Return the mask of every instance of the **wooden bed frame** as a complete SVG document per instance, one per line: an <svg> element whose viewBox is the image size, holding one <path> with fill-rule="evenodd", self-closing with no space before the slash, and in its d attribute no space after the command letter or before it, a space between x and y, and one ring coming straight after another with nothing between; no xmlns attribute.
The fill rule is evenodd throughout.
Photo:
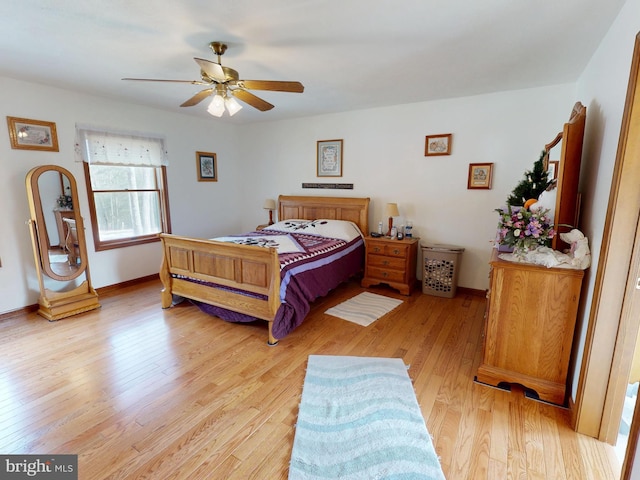
<svg viewBox="0 0 640 480"><path fill-rule="evenodd" d="M159 275L164 287L161 294L162 308L169 308L175 295L199 301L268 321L268 343L273 346L279 341L272 336L272 323L280 304L280 265L276 249L185 237L169 234L161 234L163 258ZM368 214L369 198L302 196L279 196L278 220L299 219L315 220L320 218L351 221L357 224L364 235L368 233ZM266 298L261 299L213 288L173 276L178 275L258 294Z"/></svg>

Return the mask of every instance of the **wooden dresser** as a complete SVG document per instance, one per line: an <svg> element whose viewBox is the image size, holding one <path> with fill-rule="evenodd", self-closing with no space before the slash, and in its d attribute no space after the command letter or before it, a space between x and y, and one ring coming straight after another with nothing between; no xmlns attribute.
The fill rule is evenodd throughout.
<svg viewBox="0 0 640 480"><path fill-rule="evenodd" d="M535 391L541 400L560 405L565 405L566 384L582 281L585 271L562 268L548 268L543 266L504 261L498 258L498 253L494 250L491 260L490 285L485 319L483 357L477 372L477 381L497 387L501 383L515 383Z"/></svg>
<svg viewBox="0 0 640 480"><path fill-rule="evenodd" d="M365 237L366 256L364 277L361 284L364 288L384 283L404 294L409 296L416 283L416 270L418 238L412 238L400 240L391 239L383 237L375 238L369 236Z"/></svg>

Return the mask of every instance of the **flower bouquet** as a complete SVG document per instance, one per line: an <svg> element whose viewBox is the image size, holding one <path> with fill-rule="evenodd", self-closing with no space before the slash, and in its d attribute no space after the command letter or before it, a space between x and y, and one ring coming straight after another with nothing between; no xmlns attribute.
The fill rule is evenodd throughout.
<svg viewBox="0 0 640 480"><path fill-rule="evenodd" d="M57 199L57 204L59 208L73 210L73 206L72 197L71 195L60 195Z"/></svg>
<svg viewBox="0 0 640 480"><path fill-rule="evenodd" d="M550 219L548 209L541 209L530 211L520 207L514 207L508 206L507 209L495 209L500 215L496 243L503 245L507 245L514 248L514 254L525 254L529 251L534 250L540 246L550 246L550 241L556 234Z"/></svg>

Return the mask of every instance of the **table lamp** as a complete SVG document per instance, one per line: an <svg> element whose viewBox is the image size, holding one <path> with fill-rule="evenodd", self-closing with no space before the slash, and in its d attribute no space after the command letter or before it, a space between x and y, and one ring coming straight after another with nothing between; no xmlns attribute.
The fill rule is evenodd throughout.
<svg viewBox="0 0 640 480"><path fill-rule="evenodd" d="M393 227L393 217L395 216L399 216L399 212L398 208L397 203L387 203L385 211L386 212L386 216L388 216L388 229L387 236L391 236L391 231Z"/></svg>
<svg viewBox="0 0 640 480"><path fill-rule="evenodd" d="M276 204L275 200L271 199L267 199L264 203L263 208L267 210L269 210L269 221L268 225L272 225L274 224L273 217L273 212L276 208Z"/></svg>

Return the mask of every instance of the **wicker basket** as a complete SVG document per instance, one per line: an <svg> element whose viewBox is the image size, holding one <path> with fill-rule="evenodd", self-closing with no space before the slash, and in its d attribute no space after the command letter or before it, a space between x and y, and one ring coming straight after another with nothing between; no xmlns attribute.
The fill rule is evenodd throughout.
<svg viewBox="0 0 640 480"><path fill-rule="evenodd" d="M461 258L464 248L452 245L432 244L426 244L421 246L423 254L423 274L422 289L424 294L450 298L454 297L456 293L457 283Z"/></svg>

